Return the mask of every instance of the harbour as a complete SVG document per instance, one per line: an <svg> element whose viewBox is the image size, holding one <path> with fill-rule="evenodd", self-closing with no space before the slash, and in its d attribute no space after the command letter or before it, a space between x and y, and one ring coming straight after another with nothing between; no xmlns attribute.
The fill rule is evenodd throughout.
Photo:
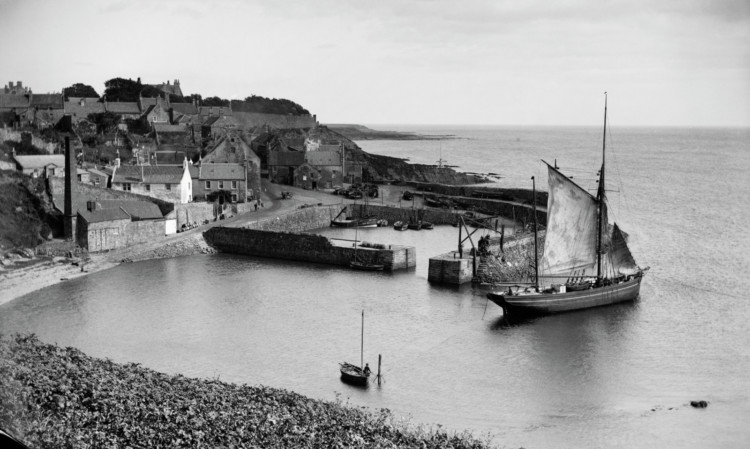
<svg viewBox="0 0 750 449"><path fill-rule="evenodd" d="M77 347L89 354L124 362L136 362L161 371L241 383L270 385L331 401L339 397L351 405L389 408L415 423L493 434L494 441L505 446L545 447L642 446L652 444L686 447L727 446L747 438L743 423L750 410L746 372L750 309L742 299L747 281L728 272L740 272L748 242L731 243L722 236L740 232L739 225L750 218L744 209L728 221L717 219L716 209L732 209L735 203L720 193L742 184L741 175L748 165L745 133L682 130L633 130L620 136L620 168L629 208L623 202L614 210L629 235L635 258L654 267L641 286L640 299L632 302L507 325L500 308L488 302L481 288L445 286L428 282L430 257L457 250L457 229L445 223L430 231L397 232L390 227L358 229L360 240L416 247L416 267L394 272L356 272L343 267L225 254L136 262L60 284L0 307L0 326L4 333L19 330L36 333L42 340ZM493 139L475 138L467 154L481 154L483 146L505 141L502 136L521 134L522 146L507 149L508 183L521 187L538 170L534 158L549 157L533 151L562 142L580 149L588 131L495 129ZM366 312L365 359L372 365L382 353L385 383L362 390L350 388L339 381L337 361L359 352L359 315ZM709 146L725 158L676 159L675 154L693 154ZM317 232L329 238L352 239L352 229L320 228ZM580 159L579 149L557 151L563 161ZM661 195L653 196L651 178L664 175ZM663 151L653 153L647 143L656 131ZM694 410L688 402L703 398L710 404L705 411ZM416 141L408 150L417 159L425 143ZM719 179L700 173L707 166L724 175ZM461 162L466 169L479 168L466 158Z"/></svg>

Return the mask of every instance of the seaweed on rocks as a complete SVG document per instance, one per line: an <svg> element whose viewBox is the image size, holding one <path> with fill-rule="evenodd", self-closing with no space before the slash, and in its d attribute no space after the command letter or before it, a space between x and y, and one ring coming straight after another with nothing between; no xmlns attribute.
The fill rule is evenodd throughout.
<svg viewBox="0 0 750 449"><path fill-rule="evenodd" d="M440 429L427 431L402 424L386 409L374 412L364 408L355 408L336 402L314 400L289 391L259 386L237 385L213 379L198 379L160 373L134 364L121 364L88 356L76 349L45 344L31 334L0 337L0 427L33 448L206 447L428 447L485 448L489 445L467 433L451 434Z"/></svg>

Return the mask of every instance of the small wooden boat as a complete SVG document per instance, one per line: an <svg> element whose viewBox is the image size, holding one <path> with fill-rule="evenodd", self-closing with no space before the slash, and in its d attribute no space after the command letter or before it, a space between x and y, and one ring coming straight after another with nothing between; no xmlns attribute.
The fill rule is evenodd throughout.
<svg viewBox="0 0 750 449"><path fill-rule="evenodd" d="M369 374L365 374L363 370L359 367L346 362L340 364L341 380L347 383L355 385L361 385L363 386L367 384L369 376Z"/></svg>
<svg viewBox="0 0 750 449"><path fill-rule="evenodd" d="M331 221L331 227L377 227L377 219L369 217L356 219L347 217L343 219L335 219Z"/></svg>
<svg viewBox="0 0 750 449"><path fill-rule="evenodd" d="M395 230L402 231L404 231L408 229L408 224L402 221L396 221L393 226Z"/></svg>
<svg viewBox="0 0 750 449"><path fill-rule="evenodd" d="M422 223L420 222L409 222L408 225L408 229L415 230L419 231L422 227Z"/></svg>
<svg viewBox="0 0 750 449"><path fill-rule="evenodd" d="M362 271L384 271L384 265L380 264L370 263L358 261L350 261L350 267Z"/></svg>
<svg viewBox="0 0 750 449"><path fill-rule="evenodd" d="M368 366L364 369L361 367L364 365L363 358L364 328L364 310L362 310L361 321L361 339L360 354L361 358L359 366L354 365L347 362L339 363L340 367L341 380L344 382L355 385L363 386L367 385L368 379L370 374Z"/></svg>
<svg viewBox="0 0 750 449"><path fill-rule="evenodd" d="M421 223L421 229L431 230L433 229L433 225L431 222L423 221Z"/></svg>

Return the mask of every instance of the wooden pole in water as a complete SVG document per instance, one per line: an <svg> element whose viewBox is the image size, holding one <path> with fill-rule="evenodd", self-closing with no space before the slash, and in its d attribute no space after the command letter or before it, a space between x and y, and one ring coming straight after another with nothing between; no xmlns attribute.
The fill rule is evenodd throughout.
<svg viewBox="0 0 750 449"><path fill-rule="evenodd" d="M379 354L378 361L378 370L377 379L379 385L381 382L381 368L382 356L383 355Z"/></svg>

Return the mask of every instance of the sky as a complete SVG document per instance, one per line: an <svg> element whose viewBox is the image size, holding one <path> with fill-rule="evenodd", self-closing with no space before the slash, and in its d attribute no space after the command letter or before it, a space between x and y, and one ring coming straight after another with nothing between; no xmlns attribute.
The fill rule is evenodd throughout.
<svg viewBox="0 0 750 449"><path fill-rule="evenodd" d="M598 126L601 121L605 90L608 94L610 124L617 126L750 126L750 0L398 0L180 0L0 0L0 84L21 81L36 93L57 92L75 83L89 84L102 94L105 81L118 76L155 84L179 78L183 92L240 100L251 95L291 99L314 113L322 123L398 124L554 125Z"/></svg>

